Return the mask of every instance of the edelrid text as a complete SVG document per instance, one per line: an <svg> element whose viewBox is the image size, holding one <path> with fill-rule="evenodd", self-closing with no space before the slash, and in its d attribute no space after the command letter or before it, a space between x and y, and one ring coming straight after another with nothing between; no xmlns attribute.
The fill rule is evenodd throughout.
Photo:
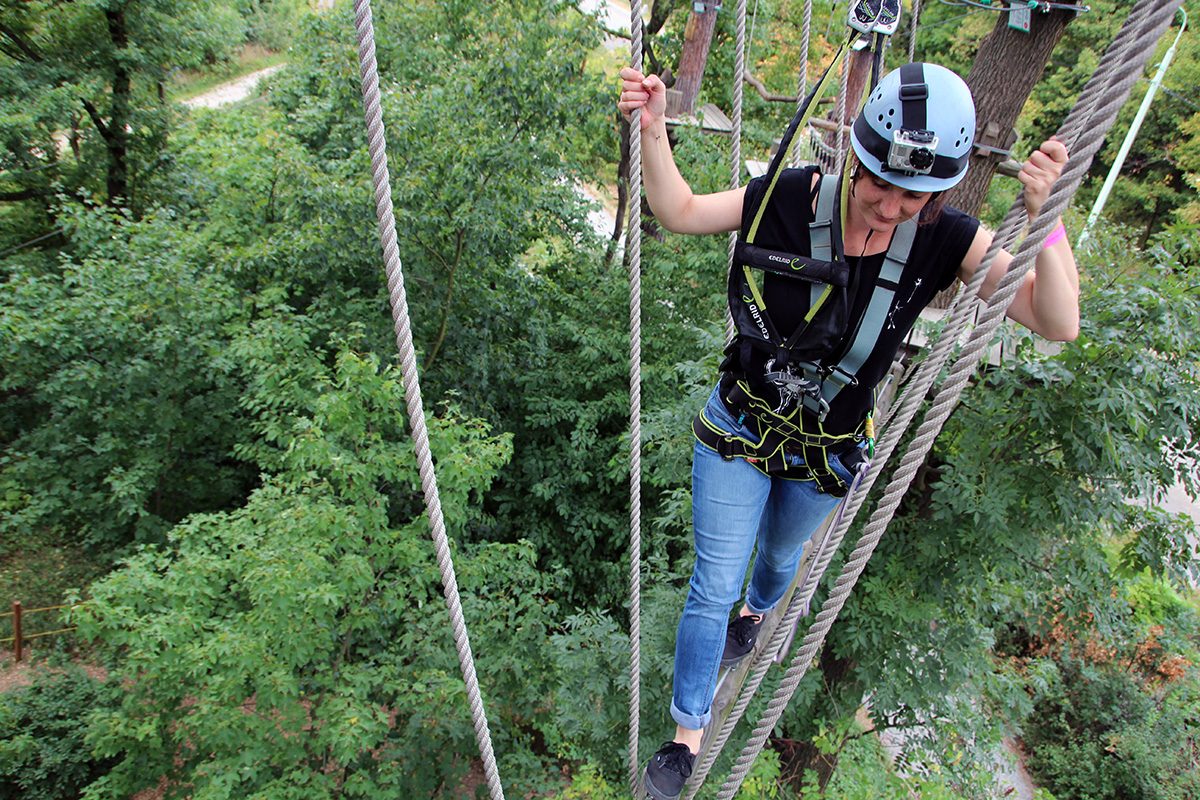
<svg viewBox="0 0 1200 800"><path fill-rule="evenodd" d="M774 254L768 254L767 259L778 263L785 264L793 269L798 271L803 269L805 265L799 257L790 259Z"/></svg>
<svg viewBox="0 0 1200 800"><path fill-rule="evenodd" d="M769 340L770 336L757 306L750 298L743 296L743 300L747 305L751 315L758 327L761 334L764 339Z"/></svg>

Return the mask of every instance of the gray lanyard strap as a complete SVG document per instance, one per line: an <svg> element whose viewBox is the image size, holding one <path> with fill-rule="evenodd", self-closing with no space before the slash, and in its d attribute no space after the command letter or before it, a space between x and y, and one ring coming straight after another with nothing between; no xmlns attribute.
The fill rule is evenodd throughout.
<svg viewBox="0 0 1200 800"><path fill-rule="evenodd" d="M874 287L868 305L850 348L822 383L821 399L805 397L805 404L812 411L822 418L838 393L846 386L856 382L856 375L872 352L879 338L894 300L895 292L910 254L917 230L917 222L911 218L897 226Z"/></svg>

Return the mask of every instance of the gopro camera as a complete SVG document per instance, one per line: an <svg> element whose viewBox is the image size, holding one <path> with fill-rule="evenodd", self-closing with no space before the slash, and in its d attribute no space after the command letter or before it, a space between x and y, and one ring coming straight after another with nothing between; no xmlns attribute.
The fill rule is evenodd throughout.
<svg viewBox="0 0 1200 800"><path fill-rule="evenodd" d="M887 162L889 169L917 174L929 174L934 164L938 138L931 130L920 130L898 129L893 131L893 140L889 148Z"/></svg>
<svg viewBox="0 0 1200 800"><path fill-rule="evenodd" d="M889 35L895 32L898 26L901 12L901 0L851 0L848 14L847 23L850 27L863 33L877 33Z"/></svg>

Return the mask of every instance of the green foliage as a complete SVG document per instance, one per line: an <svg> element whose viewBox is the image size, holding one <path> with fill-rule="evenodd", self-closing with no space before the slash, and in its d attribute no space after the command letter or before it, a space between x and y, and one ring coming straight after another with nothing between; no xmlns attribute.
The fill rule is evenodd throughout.
<svg viewBox="0 0 1200 800"><path fill-rule="evenodd" d="M260 405L252 391L248 401L266 431L278 431L277 475L252 494L245 507L232 512L194 516L171 532L170 547L147 547L94 589L94 599L78 614L81 634L124 652L122 679L129 683L121 707L99 717L90 736L98 752L120 760L113 772L89 790L89 797L124 797L166 778L169 796L284 797L302 790L307 797L376 796L383 792L422 797L462 779L475 746L444 618L422 516L394 520L389 494L418 492L416 468L404 437L399 376L369 359L342 352L331 370L309 359L296 366L291 397ZM484 686L509 700L492 707L502 730L536 706L504 653L526 653L541 640L554 606L540 601L550 577L533 570L529 548L512 544L459 554L468 624L475 633ZM481 424L450 413L430 420L443 500L451 515L487 486L510 453L507 437L492 437ZM535 675L543 669L525 659L521 666Z"/></svg>
<svg viewBox="0 0 1200 800"><path fill-rule="evenodd" d="M118 701L120 690L113 682L94 679L78 668L40 671L31 685L0 693L0 799L13 800L76 800L90 783L107 772L114 760L93 755L85 740L89 715L111 709Z"/></svg>
<svg viewBox="0 0 1200 800"><path fill-rule="evenodd" d="M0 312L5 369L1 376L0 439L5 447L0 482L7 499L0 513L0 529L10 542L27 531L46 528L75 540L111 548L133 539L152 540L188 512L222 507L241 492L249 477L244 467L230 460L230 449L244 431L235 407L238 390L223 352L223 327L242 317L241 304L225 284L213 277L167 213L134 222L119 214L75 208L63 209L80 258L67 258L53 271L11 271Z"/></svg>
<svg viewBox="0 0 1200 800"><path fill-rule="evenodd" d="M1027 763L1037 780L1051 790L1059 800L1115 800L1119 798L1145 798L1149 800L1179 800L1193 796L1200 785L1200 773L1192 758L1200 731L1197 702L1200 685L1195 674L1172 684L1158 696L1149 696L1131 675L1116 665L1090 666L1068 661L1063 670L1063 680L1057 691L1042 701L1025 725L1024 742L1030 754Z"/></svg>
<svg viewBox="0 0 1200 800"><path fill-rule="evenodd" d="M248 40L258 42L272 50L284 50L293 42L300 19L312 10L313 4L305 0L237 0L237 9L244 20L247 27L246 36Z"/></svg>
<svg viewBox="0 0 1200 800"><path fill-rule="evenodd" d="M171 69L192 67L224 58L244 39L245 26L233 3L226 0L124 0L120 2L41 0L5 5L0 14L0 167L7 171L0 179L0 201L31 203L46 218L55 217L52 205L57 192L145 209L139 190L141 181L160 166L158 159L170 126L171 109L164 102L163 86ZM0 241L27 240L29 230L0 230Z"/></svg>
<svg viewBox="0 0 1200 800"><path fill-rule="evenodd" d="M837 763L838 768L822 792L819 787L814 773L807 775L797 796L799 800L816 800L823 797L837 798L841 800L906 800L915 796L927 800L958 800L965 796L953 786L939 770L916 774L900 775L894 769L889 756L874 735L853 737L840 748Z"/></svg>
<svg viewBox="0 0 1200 800"><path fill-rule="evenodd" d="M611 784L595 766L590 764L585 764L572 775L572 781L570 786L560 794L555 795L555 800L621 800L625 795L624 786Z"/></svg>

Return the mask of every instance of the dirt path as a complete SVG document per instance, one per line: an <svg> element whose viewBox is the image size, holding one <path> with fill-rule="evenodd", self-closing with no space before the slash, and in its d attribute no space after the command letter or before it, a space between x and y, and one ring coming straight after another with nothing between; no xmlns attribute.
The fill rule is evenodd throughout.
<svg viewBox="0 0 1200 800"><path fill-rule="evenodd" d="M284 65L275 65L257 71L217 86L201 94L184 101L182 104L190 108L216 108L245 99L255 92L260 81L282 69Z"/></svg>

